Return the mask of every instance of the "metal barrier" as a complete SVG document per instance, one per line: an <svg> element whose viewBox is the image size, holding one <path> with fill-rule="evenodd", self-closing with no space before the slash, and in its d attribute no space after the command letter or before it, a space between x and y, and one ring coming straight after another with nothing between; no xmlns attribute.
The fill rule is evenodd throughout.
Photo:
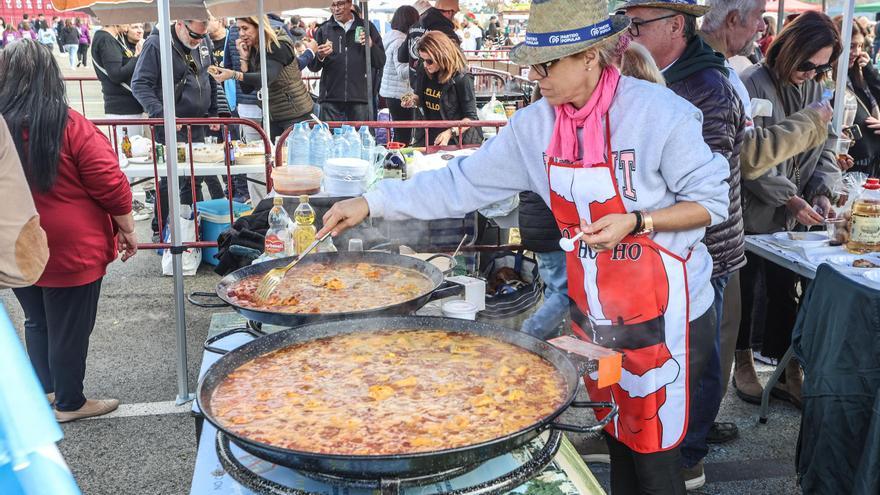
<svg viewBox="0 0 880 495"><path fill-rule="evenodd" d="M99 79L95 76L68 76L64 78L65 83L77 83L79 88L80 98L80 106L82 115L86 117L86 111L84 91L83 84L85 82L90 82L99 83ZM70 94L70 91L67 91L68 95Z"/></svg>
<svg viewBox="0 0 880 495"><path fill-rule="evenodd" d="M497 131L508 123L504 121L488 121L459 120L455 121L350 121L326 122L330 128L337 128L347 124L358 128L365 126L371 129L385 129L388 136L391 136L391 128L425 129L425 142L428 143L429 129L439 129L458 128L459 136L463 134L462 130L475 127L494 127ZM279 145L275 148L275 166L281 166L287 162L283 154L286 149L287 138L293 127L289 127L281 135L278 140ZM439 146L429 145L424 147L426 154L444 150L477 147L480 145L462 145L460 142L456 145ZM273 187L271 177L271 173L267 173L267 191L271 191Z"/></svg>
<svg viewBox="0 0 880 495"><path fill-rule="evenodd" d="M182 143L188 150L189 177L194 179L199 176L196 172L193 151L192 126L218 126L222 136L229 136L229 126L239 125L251 127L259 134L263 142L266 179L271 175L273 157L269 138L259 125L247 119L235 118L176 118L177 127L184 128L187 134L186 143ZM159 182L161 175L156 150L157 127L163 127L164 119L92 119L92 123L99 127L108 126L114 150L119 150L116 128L120 126L140 126L149 127L152 146L153 179ZM226 183L228 194L230 224L234 222L232 192L233 188L232 177L235 173L230 158L231 144L229 138L223 139L224 149L224 164L226 168ZM196 180L189 180L193 201L193 212L196 224L195 241L182 243L184 247L200 248L217 246L217 241L200 241L198 214ZM159 232L163 232L164 216L161 206L161 194L157 187L155 203ZM138 249L165 249L171 247L171 243L161 242L138 243ZM179 160L178 167L185 166L185 160Z"/></svg>

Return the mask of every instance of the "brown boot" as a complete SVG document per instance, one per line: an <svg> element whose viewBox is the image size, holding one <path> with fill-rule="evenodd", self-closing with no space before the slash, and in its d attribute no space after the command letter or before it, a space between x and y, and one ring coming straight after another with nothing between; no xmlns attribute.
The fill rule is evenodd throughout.
<svg viewBox="0 0 880 495"><path fill-rule="evenodd" d="M799 409L802 409L802 394L803 376L797 359L792 359L786 366L784 375L780 377L779 382L775 385L771 391L771 396L775 398L789 402Z"/></svg>
<svg viewBox="0 0 880 495"><path fill-rule="evenodd" d="M759 381L756 373L751 349L735 351L735 363L733 381L737 396L747 402L760 405L763 388Z"/></svg>

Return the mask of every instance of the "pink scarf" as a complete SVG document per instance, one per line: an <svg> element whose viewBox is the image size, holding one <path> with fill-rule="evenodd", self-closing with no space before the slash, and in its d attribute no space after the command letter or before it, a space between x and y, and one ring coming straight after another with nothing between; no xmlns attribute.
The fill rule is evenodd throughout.
<svg viewBox="0 0 880 495"><path fill-rule="evenodd" d="M578 161L578 143L576 131L579 127L583 127L583 146L584 152L583 163L589 165L604 162L604 146L603 117L608 111L615 94L620 75L616 67L610 66L604 68L597 86L587 103L580 109L575 108L571 103L555 106L556 120L551 141L546 151L547 155L569 161Z"/></svg>

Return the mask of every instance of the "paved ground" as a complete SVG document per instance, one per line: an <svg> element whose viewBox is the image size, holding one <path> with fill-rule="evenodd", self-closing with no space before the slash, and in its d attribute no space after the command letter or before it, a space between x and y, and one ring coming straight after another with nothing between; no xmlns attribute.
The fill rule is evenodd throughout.
<svg viewBox="0 0 880 495"><path fill-rule="evenodd" d="M153 252L142 252L129 262L112 264L103 285L96 327L92 336L85 388L88 397L113 397L122 400L123 406L113 416L64 425L65 438L59 445L84 493L89 495L150 494L187 494L189 490L196 451L193 419L189 416L189 406L173 407L177 391L175 372L175 330L171 279L160 275L160 258ZM799 421L799 413L791 406L774 402L769 425L757 425L757 407L743 403L730 392L722 405L721 420L736 422L743 438L729 444L714 448L706 460L709 483L698 493L711 494L780 494L797 493L793 461ZM194 390L201 356L201 345L207 333L212 312L187 305L186 311L189 385ZM219 278L204 266L197 275L186 279L186 291L211 290ZM23 316L11 291L0 291L0 298L18 329L22 328ZM102 112L97 84L91 83L86 88L87 115L96 117ZM149 237L148 222L142 221L137 223L139 236L146 241ZM599 478L607 483L607 466L591 465ZM80 69L68 75L92 75L91 70ZM76 88L76 98L71 97L71 104L78 109L79 94ZM769 375L769 367L761 372L764 379Z"/></svg>

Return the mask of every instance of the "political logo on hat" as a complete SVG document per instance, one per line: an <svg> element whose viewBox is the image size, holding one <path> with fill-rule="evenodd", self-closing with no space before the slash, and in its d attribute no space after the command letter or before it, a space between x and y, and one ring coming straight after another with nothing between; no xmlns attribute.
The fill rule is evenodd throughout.
<svg viewBox="0 0 880 495"><path fill-rule="evenodd" d="M607 38L621 34L630 26L630 20L624 15L609 15L607 0L533 0L531 4L525 41L517 45L511 50L510 59L520 65L532 65L558 59L581 52Z"/></svg>

